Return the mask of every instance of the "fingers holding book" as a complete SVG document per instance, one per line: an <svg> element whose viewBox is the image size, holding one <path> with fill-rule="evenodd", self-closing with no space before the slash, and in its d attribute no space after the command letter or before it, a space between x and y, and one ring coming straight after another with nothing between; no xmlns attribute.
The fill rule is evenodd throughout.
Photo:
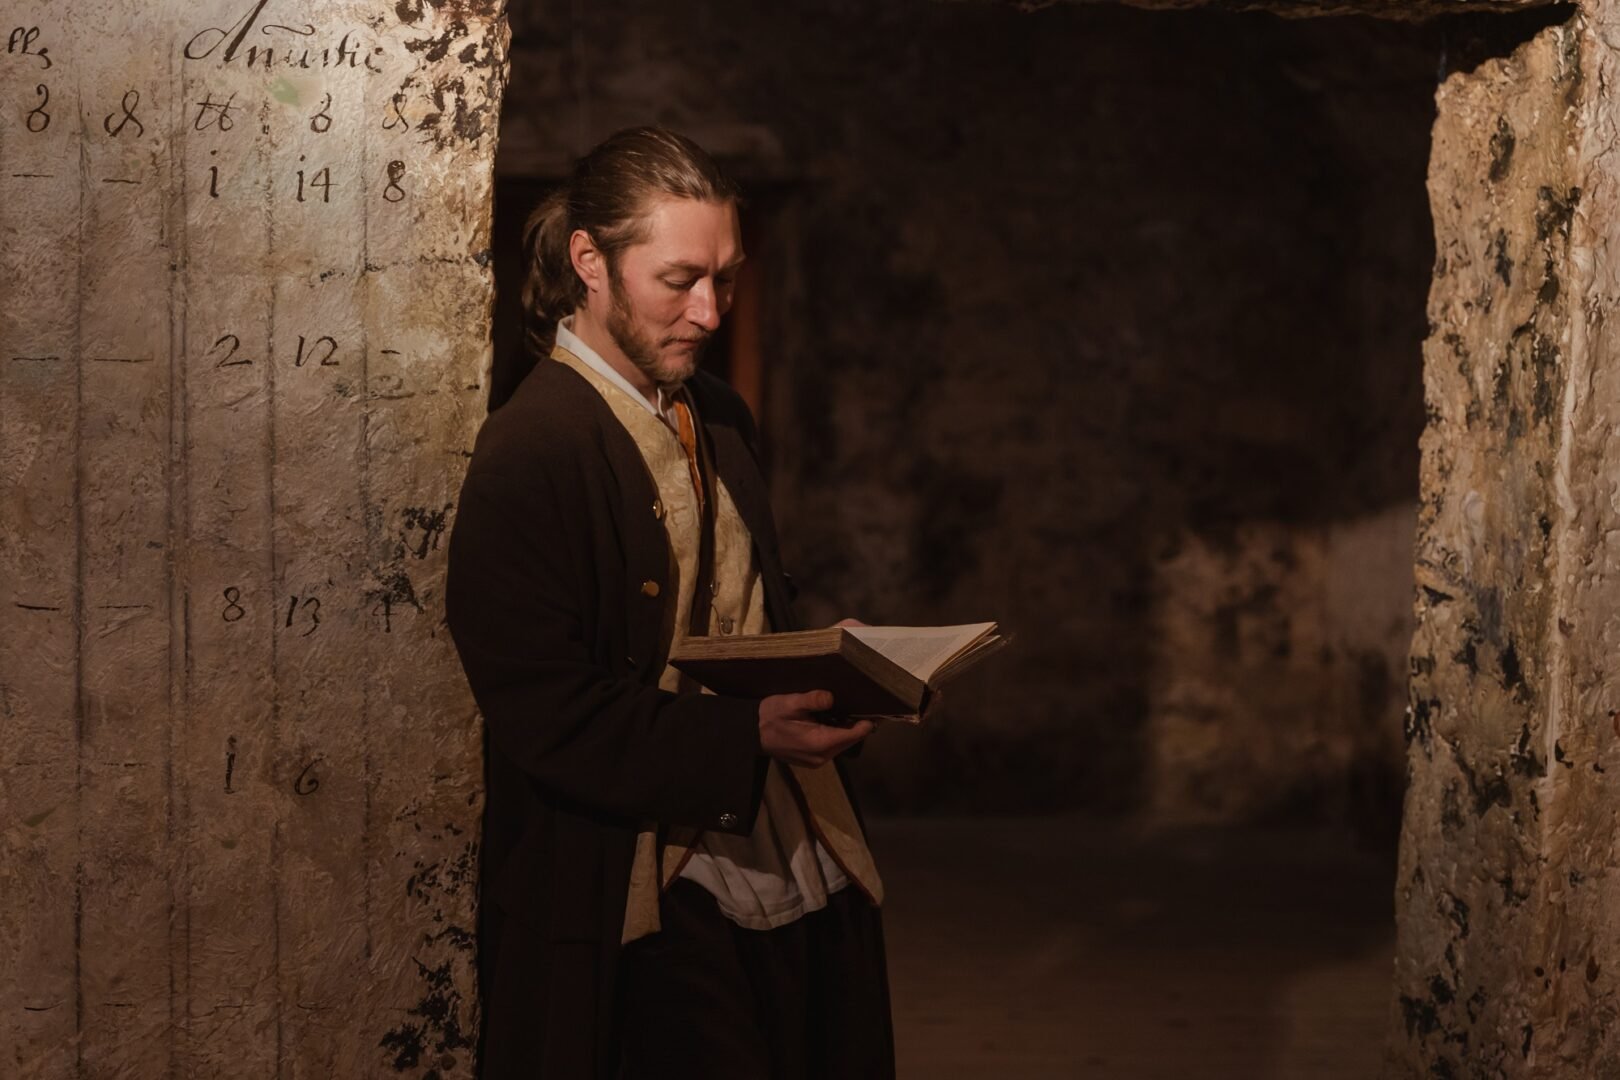
<svg viewBox="0 0 1620 1080"><path fill-rule="evenodd" d="M833 695L823 689L809 692L773 695L762 699L759 709L759 730L762 753L788 763L813 767L824 765L869 735L874 727L871 720L859 720L847 727L830 725L823 714L833 709Z"/></svg>

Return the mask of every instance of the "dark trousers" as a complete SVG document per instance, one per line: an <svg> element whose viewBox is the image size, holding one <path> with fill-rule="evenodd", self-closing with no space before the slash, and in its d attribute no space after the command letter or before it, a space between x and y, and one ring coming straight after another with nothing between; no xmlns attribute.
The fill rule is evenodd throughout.
<svg viewBox="0 0 1620 1080"><path fill-rule="evenodd" d="M706 889L679 878L660 898L661 931L627 945L622 954L619 981L624 1080L662 1080L685 1077L713 1080L893 1080L894 1054L881 926L876 912L854 885L832 895L826 908L769 931L748 930L728 921Z"/></svg>

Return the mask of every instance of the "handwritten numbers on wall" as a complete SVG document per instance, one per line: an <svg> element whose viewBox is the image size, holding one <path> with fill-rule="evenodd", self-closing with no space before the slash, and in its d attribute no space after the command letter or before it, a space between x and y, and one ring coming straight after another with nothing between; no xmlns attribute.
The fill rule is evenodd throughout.
<svg viewBox="0 0 1620 1080"><path fill-rule="evenodd" d="M385 110L385 115L382 129L400 134L404 134L411 129L411 125L402 112L400 103L402 95L396 94L390 100Z"/></svg>
<svg viewBox="0 0 1620 1080"><path fill-rule="evenodd" d="M296 368L308 367L332 367L341 366L336 354L338 343L332 335L320 335L312 340L305 335L298 335L293 363ZM254 362L250 356L241 355L241 339L237 334L228 332L220 334L204 354L213 369L241 366L251 366Z"/></svg>
<svg viewBox="0 0 1620 1080"><path fill-rule="evenodd" d="M327 93L319 110L309 118L310 129L317 134L323 134L330 130L332 123L332 118L328 111L333 101L332 95Z"/></svg>
<svg viewBox="0 0 1620 1080"><path fill-rule="evenodd" d="M210 90L189 104L189 130L197 133L221 135L233 132L247 104L238 101L238 92L220 96ZM317 168L308 161L308 155L300 154L292 177L294 202L331 205L333 193L345 187L341 177L334 177L332 164L324 164ZM144 110L141 90L131 88L123 92L115 107L101 116L101 127L109 138L140 137L147 135L150 105ZM406 183L409 169L405 160L396 158L383 164L383 175L365 185L373 195L379 192L384 202L400 204L414 193ZM34 85L34 99L23 115L25 129L34 135L46 132L51 126L57 109L50 86L42 82ZM219 149L209 148L208 157L215 159L207 164L204 188L209 198L219 199L232 165L218 161ZM325 92L317 109L305 117L311 133L329 134L335 123L335 95ZM382 129L403 134L413 129L402 110L401 95L397 95L385 105ZM29 52L23 43L26 33L13 30L9 52ZM44 50L28 53L44 59ZM272 127L266 122L263 132L271 135Z"/></svg>
<svg viewBox="0 0 1620 1080"><path fill-rule="evenodd" d="M406 194L399 182L403 177L405 172L405 163L399 159L388 162L387 169L388 182L383 192L383 198L387 201L396 203L403 200Z"/></svg>
<svg viewBox="0 0 1620 1080"><path fill-rule="evenodd" d="M135 126L134 135L139 136L145 135L145 126L135 113L140 101L139 90L131 89L124 94L120 106L123 116L119 116L117 110L107 115L103 121L104 130L112 137L119 137L132 122Z"/></svg>
<svg viewBox="0 0 1620 1080"><path fill-rule="evenodd" d="M321 598L311 593L289 595L284 615L278 619L281 629L296 630L299 637L307 637L315 633L322 624L321 612L322 604ZM220 614L222 621L229 623L240 622L247 614L240 587L234 585L225 588L221 594L224 601Z"/></svg>
<svg viewBox="0 0 1620 1080"><path fill-rule="evenodd" d="M234 334L228 333L220 336L210 350L210 356L218 354L219 358L213 367L220 368L233 366L252 365L252 360L246 357L235 358L240 346L240 339Z"/></svg>
<svg viewBox="0 0 1620 1080"><path fill-rule="evenodd" d="M384 634L391 634L392 611L393 599L391 595L384 594L372 609L372 616L380 616Z"/></svg>
<svg viewBox="0 0 1620 1080"><path fill-rule="evenodd" d="M315 767L321 760L318 756L306 764L295 779L293 785L294 793L301 796L307 796L314 793L320 786L319 778L314 772Z"/></svg>
<svg viewBox="0 0 1620 1080"><path fill-rule="evenodd" d="M33 133L43 133L49 126L51 118L46 109L50 96L48 88L44 83L36 85L36 93L40 99L38 105L27 113L25 122L28 130Z"/></svg>
<svg viewBox="0 0 1620 1080"><path fill-rule="evenodd" d="M339 366L339 362L333 358L337 345L335 339L330 336L324 335L318 338L312 343L307 343L304 335L299 335L294 367L301 367L308 363L314 366Z"/></svg>
<svg viewBox="0 0 1620 1080"><path fill-rule="evenodd" d="M308 179L307 184L308 189L321 189L321 202L329 203L332 184L329 167L324 166ZM301 203L306 201L306 170L301 168L297 171L298 185L296 200ZM306 156L300 155L299 161L304 161ZM313 194L309 201L313 201Z"/></svg>
<svg viewBox="0 0 1620 1080"><path fill-rule="evenodd" d="M294 629L295 625L302 626L307 625L300 635L306 637L314 633L320 624L320 609L321 603L318 597L292 595L289 600L285 622L285 628Z"/></svg>
<svg viewBox="0 0 1620 1080"><path fill-rule="evenodd" d="M294 367L340 367L340 362L335 357L338 344L335 338L330 335L322 335L311 340L305 335L298 335L294 361ZM215 369L237 366L250 366L254 362L249 356L240 356L241 339L234 333L222 333L209 348L206 354Z"/></svg>

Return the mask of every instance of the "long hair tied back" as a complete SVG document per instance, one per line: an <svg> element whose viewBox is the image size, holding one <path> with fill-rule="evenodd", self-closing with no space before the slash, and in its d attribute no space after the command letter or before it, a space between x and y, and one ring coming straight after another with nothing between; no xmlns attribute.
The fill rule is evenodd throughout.
<svg viewBox="0 0 1620 1080"><path fill-rule="evenodd" d="M704 149L686 137L652 125L618 131L577 161L568 180L545 197L526 220L522 239L528 270L522 293L525 346L537 360L548 356L554 344L556 321L574 312L585 300L585 285L573 269L568 241L576 229L585 229L612 268L620 251L645 239L645 209L656 196L673 196L711 202L738 201L739 191Z"/></svg>

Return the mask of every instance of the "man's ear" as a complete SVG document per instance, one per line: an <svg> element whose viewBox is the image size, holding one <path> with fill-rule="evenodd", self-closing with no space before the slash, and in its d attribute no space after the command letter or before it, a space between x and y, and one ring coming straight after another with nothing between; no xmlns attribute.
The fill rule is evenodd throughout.
<svg viewBox="0 0 1620 1080"><path fill-rule="evenodd" d="M570 257L574 269L589 291L595 292L600 291L606 286L606 260L588 233L582 229L577 229L571 234L569 242Z"/></svg>

